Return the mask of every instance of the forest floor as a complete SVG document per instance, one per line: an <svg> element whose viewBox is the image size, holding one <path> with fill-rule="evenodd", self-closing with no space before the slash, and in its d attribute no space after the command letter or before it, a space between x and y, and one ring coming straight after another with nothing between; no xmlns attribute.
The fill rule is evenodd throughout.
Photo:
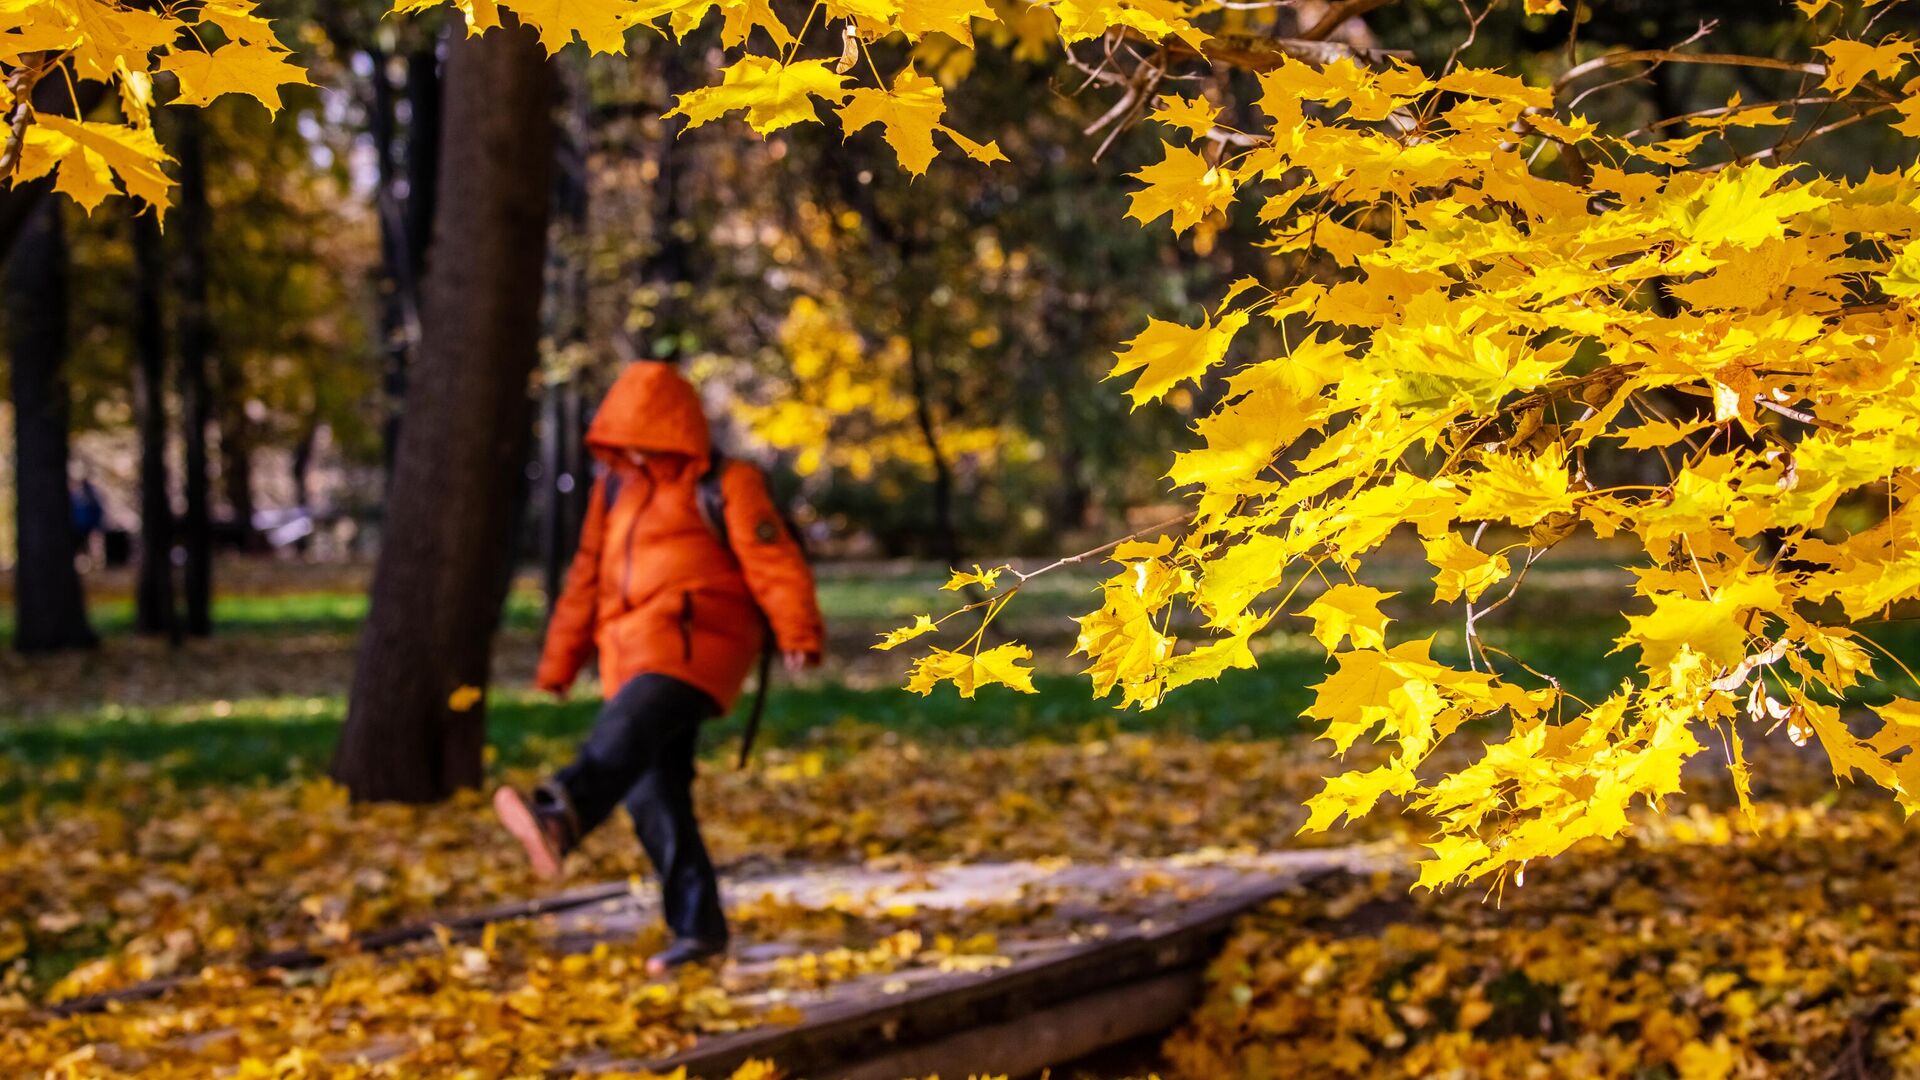
<svg viewBox="0 0 1920 1080"><path fill-rule="evenodd" d="M743 942L780 945L714 972L649 983L637 971L660 932L643 920L585 950L565 949L540 922L504 922L473 941L443 936L377 956L352 947L355 934L538 894L477 796L428 809L352 806L323 778L362 613L365 568L223 564L219 635L176 651L128 637L124 580L90 581L106 646L92 657L0 661L0 1067L4 1075L424 1075L532 1075L585 1054L656 1058L715 1035L794 1019L797 996L849 978L909 979L915 970L992 970L1058 909L1058 891L1027 889L970 907L907 903L886 889L783 898L742 884L819 871L926 877L966 866L1121 867L1093 899L1120 910L1174 889L1164 867L1233 863L1303 846L1378 844L1391 853L1422 837L1417 819L1384 811L1332 836L1294 837L1329 756L1296 719L1325 667L1311 641L1278 631L1260 643L1261 669L1184 690L1153 714L1119 713L1092 699L1065 656L1091 575L1038 578L1005 616L1043 659L1037 695L917 696L899 690L899 659L865 650L875 635L947 600L932 568L870 565L822 574L836 663L777 692L753 769L732 768L733 722L714 725L698 796ZM1759 828L1738 818L1720 773L1703 769L1688 794L1621 844L1583 846L1499 895L1411 893L1398 872L1351 874L1305 886L1247 919L1209 973L1207 1000L1152 1064L1184 1076L1920 1076L1920 843L1885 794L1835 782L1819 754L1775 739L1756 764ZM1618 681L1631 659L1609 655L1620 578L1596 558L1542 565L1493 634L1584 696ZM522 783L565 758L593 713L592 694L558 705L527 691L540 617L539 596L523 586L510 603L491 706L492 771ZM575 883L646 881L644 858L622 828L595 834L569 868ZM169 975L189 977L166 997L91 1014L55 1016L48 1004ZM1409 565L1402 619L1457 651L1459 627L1424 612ZM245 969L245 958L293 946L325 951L333 961L319 969ZM1897 623L1875 633L1910 665L1920 658L1920 635Z"/></svg>

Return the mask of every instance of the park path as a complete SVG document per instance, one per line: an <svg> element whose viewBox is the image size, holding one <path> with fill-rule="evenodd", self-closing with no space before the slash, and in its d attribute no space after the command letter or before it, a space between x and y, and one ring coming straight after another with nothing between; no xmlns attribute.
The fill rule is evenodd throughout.
<svg viewBox="0 0 1920 1080"><path fill-rule="evenodd" d="M866 1080L928 1075L1025 1074L1168 1029L1180 1023L1200 997L1203 971L1238 917L1287 890L1342 872L1367 873L1396 866L1397 852L1380 846L1264 852L1206 851L1171 857L1089 862L1034 860L895 867L801 865L727 881L727 905L743 932L707 990L725 1002L722 1022L688 1024L669 1036L632 1043L590 1041L555 1062L552 1074L686 1070L688 1077L724 1077L749 1060L776 1061L788 1076ZM336 963L375 963L400 969L425 953L470 951L497 936L549 957L604 955L658 936L658 912L650 883L614 882L575 888L483 912L453 915L363 936L349 961L296 952L261 958L256 968L282 978L305 969L320 977ZM107 998L67 1003L60 1011L165 1009L178 991L191 998L208 992L190 979L144 985ZM401 1027L331 1051L329 1058L402 1066L414 1043ZM213 1029L174 1043L174 1052L215 1045L231 1033Z"/></svg>

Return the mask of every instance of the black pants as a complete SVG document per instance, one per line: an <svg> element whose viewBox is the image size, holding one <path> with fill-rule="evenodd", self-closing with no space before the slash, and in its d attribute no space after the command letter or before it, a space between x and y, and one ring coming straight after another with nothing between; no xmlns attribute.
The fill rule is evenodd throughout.
<svg viewBox="0 0 1920 1080"><path fill-rule="evenodd" d="M602 708L575 761L559 771L554 779L569 799L576 821L576 841L608 819L616 805L624 802L640 840L660 878L666 922L675 936L722 943L728 938L716 875L694 814L691 795L697 739L701 723L719 712L716 703L704 692L676 678L645 673L627 682Z"/></svg>

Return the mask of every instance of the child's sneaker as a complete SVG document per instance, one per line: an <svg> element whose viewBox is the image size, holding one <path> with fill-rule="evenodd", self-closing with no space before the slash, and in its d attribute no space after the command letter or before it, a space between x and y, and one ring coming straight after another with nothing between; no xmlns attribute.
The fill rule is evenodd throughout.
<svg viewBox="0 0 1920 1080"><path fill-rule="evenodd" d="M661 975L686 965L717 959L725 953L728 943L724 940L714 941L689 937L677 937L661 952L647 959L646 968L650 975Z"/></svg>
<svg viewBox="0 0 1920 1080"><path fill-rule="evenodd" d="M572 842L564 808L551 808L544 805L536 806L511 786L503 786L496 791L493 800L494 809L503 826L524 848L536 876L546 880L557 880L563 873L563 857Z"/></svg>

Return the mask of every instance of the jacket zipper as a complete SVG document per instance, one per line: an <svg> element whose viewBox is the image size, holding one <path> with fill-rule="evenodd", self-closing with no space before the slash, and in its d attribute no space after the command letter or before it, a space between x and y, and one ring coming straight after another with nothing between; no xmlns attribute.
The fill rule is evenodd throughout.
<svg viewBox="0 0 1920 1080"><path fill-rule="evenodd" d="M683 642L683 658L687 663L692 661L692 636L694 612L693 607L693 597L691 591L684 591L680 622L680 630Z"/></svg>

